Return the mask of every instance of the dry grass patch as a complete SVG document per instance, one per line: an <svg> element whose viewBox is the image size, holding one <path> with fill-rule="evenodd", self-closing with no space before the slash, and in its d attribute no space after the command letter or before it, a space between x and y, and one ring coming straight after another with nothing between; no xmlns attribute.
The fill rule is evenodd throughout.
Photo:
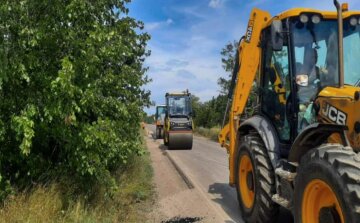
<svg viewBox="0 0 360 223"><path fill-rule="evenodd" d="M199 127L195 129L195 133L210 139L214 141L218 141L218 136L220 132L220 127L216 126L217 127L209 128Z"/></svg>
<svg viewBox="0 0 360 223"><path fill-rule="evenodd" d="M103 187L94 188L91 198L84 195L80 195L76 194L76 188L72 188L71 184L71 180L63 180L64 182L60 182L51 183L45 186L36 186L29 190L17 193L16 195L9 196L3 203L0 209L0 223L20 223L24 222L31 223L48 223L52 222L61 223L93 223L102 222L106 223L119 222L146 222L148 214L151 212L154 201L153 170L147 149L144 155L131 158L129 164L124 168L120 169L114 173L116 177L118 189L113 195L107 195Z"/></svg>

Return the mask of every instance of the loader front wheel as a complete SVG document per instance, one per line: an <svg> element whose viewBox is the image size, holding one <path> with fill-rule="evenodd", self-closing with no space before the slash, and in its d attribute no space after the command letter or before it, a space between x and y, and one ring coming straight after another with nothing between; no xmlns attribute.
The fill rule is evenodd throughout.
<svg viewBox="0 0 360 223"><path fill-rule="evenodd" d="M295 180L295 188L294 207L295 221L298 223L304 223L308 222L317 223L355 223L360 222L360 161L358 161L357 155L350 149L345 149L342 145L332 144L325 144L307 153L301 160L297 176Z"/></svg>
<svg viewBox="0 0 360 223"><path fill-rule="evenodd" d="M276 222L279 206L272 201L271 196L276 193L274 171L273 169L265 147L261 138L257 135L248 135L241 138L237 156L236 187L239 204L243 218L247 222L267 223Z"/></svg>

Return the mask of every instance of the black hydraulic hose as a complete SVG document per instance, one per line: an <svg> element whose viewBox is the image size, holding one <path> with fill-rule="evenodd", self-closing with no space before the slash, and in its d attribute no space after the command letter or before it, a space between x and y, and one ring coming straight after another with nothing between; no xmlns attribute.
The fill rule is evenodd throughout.
<svg viewBox="0 0 360 223"><path fill-rule="evenodd" d="M236 82L237 74L239 70L240 66L239 61L239 50L237 49L236 53L235 62L232 74L231 82L228 95L228 99L231 100L232 98L233 92ZM241 41L245 38L244 36L239 40L238 47L239 47L241 43Z"/></svg>
<svg viewBox="0 0 360 223"><path fill-rule="evenodd" d="M232 74L231 83L230 81L230 86L228 94L228 98L225 112L223 120L222 127L224 127L231 103L232 103L233 93L235 87L237 76L237 74L240 68L239 59L239 50L237 49L236 51L235 62ZM245 37L246 36L242 36L239 41L238 43L238 47L240 47L242 41Z"/></svg>

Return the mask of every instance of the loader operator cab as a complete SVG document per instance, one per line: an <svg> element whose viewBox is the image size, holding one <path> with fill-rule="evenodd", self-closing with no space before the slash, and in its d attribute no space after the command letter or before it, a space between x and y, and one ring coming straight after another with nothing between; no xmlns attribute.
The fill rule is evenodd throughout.
<svg viewBox="0 0 360 223"><path fill-rule="evenodd" d="M330 20L324 19L319 14L304 14L281 21L284 30L288 24L289 34L283 34L281 48L275 49L271 40L271 27L264 29L263 34L265 43L263 49L263 61L262 89L260 96L262 111L274 124L281 140L285 142L296 137L305 127L315 122L315 112L313 106L313 102L318 94L324 87L331 86L338 86L338 78L337 23L335 19ZM297 120L295 123L293 119Z"/></svg>
<svg viewBox="0 0 360 223"><path fill-rule="evenodd" d="M298 105L298 132L316 121L313 106L313 102L318 94L324 87L331 86L337 86L339 78L338 75L338 65L337 24L337 20L322 20L320 16L315 14L311 16L307 15L301 15L298 20L292 22L293 34L294 52L296 61L295 66L296 74L295 74L297 90Z"/></svg>

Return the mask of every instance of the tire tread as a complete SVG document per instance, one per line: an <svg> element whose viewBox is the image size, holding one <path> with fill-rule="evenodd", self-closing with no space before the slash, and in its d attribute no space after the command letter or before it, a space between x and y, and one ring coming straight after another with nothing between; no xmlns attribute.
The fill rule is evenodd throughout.
<svg viewBox="0 0 360 223"><path fill-rule="evenodd" d="M351 223L356 223L360 222L360 162L354 157L358 155L354 151L350 150L343 146L339 144L324 144L317 148L312 150L308 153L301 159L300 168L303 167L305 168L309 161L314 159L327 161L326 162L330 165L334 171L334 174L337 174L340 178L345 186L344 190L348 193L347 197L344 193L343 197L348 207L347 212L349 212L352 217Z"/></svg>
<svg viewBox="0 0 360 223"><path fill-rule="evenodd" d="M279 211L279 206L271 200L271 194L275 194L276 192L275 177L273 168L265 147L263 142L259 135L255 134L251 134L240 138L241 142L244 142L248 144L253 155L255 164L256 173L259 187L257 188L259 193L258 195L258 199L256 198L253 208L258 208L258 213L257 211L258 216L251 216L250 218L243 213L243 217L245 218L246 222L271 223L276 221Z"/></svg>

